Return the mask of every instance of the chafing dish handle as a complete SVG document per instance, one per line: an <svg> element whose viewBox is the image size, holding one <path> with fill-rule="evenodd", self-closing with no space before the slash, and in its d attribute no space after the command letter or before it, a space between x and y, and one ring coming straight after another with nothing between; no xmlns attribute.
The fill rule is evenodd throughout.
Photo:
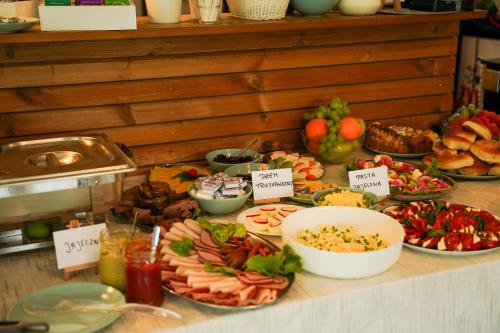
<svg viewBox="0 0 500 333"><path fill-rule="evenodd" d="M121 142L115 142L115 144L121 149L124 154L134 161L135 159L135 158L132 152L127 145Z"/></svg>

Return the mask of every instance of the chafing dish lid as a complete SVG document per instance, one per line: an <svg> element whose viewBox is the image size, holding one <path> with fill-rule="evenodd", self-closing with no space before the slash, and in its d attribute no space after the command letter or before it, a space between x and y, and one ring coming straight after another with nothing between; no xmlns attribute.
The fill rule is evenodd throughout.
<svg viewBox="0 0 500 333"><path fill-rule="evenodd" d="M0 186L58 178L77 177L81 176L123 173L136 170L136 164L129 158L104 134L89 134L91 135L49 138L17 142L0 145Z"/></svg>

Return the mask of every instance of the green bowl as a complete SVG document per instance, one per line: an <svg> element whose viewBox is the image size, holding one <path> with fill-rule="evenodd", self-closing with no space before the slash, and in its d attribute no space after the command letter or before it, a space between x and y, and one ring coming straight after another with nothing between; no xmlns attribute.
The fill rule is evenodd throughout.
<svg viewBox="0 0 500 333"><path fill-rule="evenodd" d="M205 211L211 214L228 214L233 212L241 208L245 203L248 199L252 193L252 188L249 184L244 188L246 193L246 194L240 197L229 199L225 199L221 200L211 199L198 198L193 194L194 186L189 186L188 191L189 195L198 202L201 208Z"/></svg>
<svg viewBox="0 0 500 333"><path fill-rule="evenodd" d="M214 159L217 155L221 154L225 155L229 157L237 155L242 149L236 148L227 148L223 149L215 150L210 152L206 155L206 159L209 165L213 170L217 172L221 172L232 166L240 164L244 164L245 163L232 164L215 162ZM255 158L250 162L257 162L260 160L260 156L258 152L251 150L247 150L240 156L251 156Z"/></svg>
<svg viewBox="0 0 500 333"><path fill-rule="evenodd" d="M235 177L239 175L250 175L251 177L251 172L260 170L260 167L265 165L267 164L250 162L251 163L246 163L234 165L226 169L225 172L228 176L233 177Z"/></svg>
<svg viewBox="0 0 500 333"><path fill-rule="evenodd" d="M293 7L304 16L319 16L323 15L334 8L337 3L337 0L291 0Z"/></svg>
<svg viewBox="0 0 500 333"><path fill-rule="evenodd" d="M326 195L333 192L338 192L342 190L346 190L357 193L361 193L366 201L368 201L368 207L365 208L373 209L377 206L378 198L376 194L359 189L346 187L340 187L338 188L331 188L316 192L312 197L313 204L314 206L321 207L319 203L320 199L321 199Z"/></svg>

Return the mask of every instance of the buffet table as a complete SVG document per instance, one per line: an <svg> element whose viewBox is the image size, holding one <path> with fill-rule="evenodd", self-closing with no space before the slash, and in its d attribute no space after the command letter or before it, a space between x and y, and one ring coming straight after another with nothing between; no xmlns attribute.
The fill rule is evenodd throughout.
<svg viewBox="0 0 500 333"><path fill-rule="evenodd" d="M350 280L328 279L305 272L297 274L294 284L282 301L274 305L251 311L230 312L205 308L170 295L166 296L163 306L180 313L183 318L167 320L131 313L125 314L102 332L219 332L429 332L498 332L500 322L500 250L477 256L440 256L423 253L404 248L398 263L388 271L370 278ZM54 250L37 251L0 257L0 292L2 299L0 306L0 317L4 317L9 309L22 297L37 290L64 282L62 272L57 271ZM500 180L488 181L458 181L457 189L444 199L483 208L500 216L499 196L500 192ZM328 166L323 181L346 183L347 179L340 165ZM69 283L80 281L99 282L99 277L90 270L76 273ZM234 222L239 211L228 216L208 217L213 222ZM279 238L269 237L273 242L280 244Z"/></svg>

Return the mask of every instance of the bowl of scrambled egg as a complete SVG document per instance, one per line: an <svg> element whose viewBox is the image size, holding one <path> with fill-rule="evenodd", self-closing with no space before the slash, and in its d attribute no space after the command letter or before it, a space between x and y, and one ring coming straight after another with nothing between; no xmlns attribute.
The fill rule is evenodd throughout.
<svg viewBox="0 0 500 333"><path fill-rule="evenodd" d="M343 187L337 188L330 188L315 193L312 197L312 199L314 206L347 206L374 209L379 198L374 193L365 191L360 189Z"/></svg>
<svg viewBox="0 0 500 333"><path fill-rule="evenodd" d="M372 210L357 207L341 206L325 206L301 210L285 218L282 224L282 239L284 244L290 245L297 254L301 256L304 269L312 273L324 276L345 279L366 277L378 274L387 270L395 264L400 255L404 237L404 230L398 221L382 213Z"/></svg>

